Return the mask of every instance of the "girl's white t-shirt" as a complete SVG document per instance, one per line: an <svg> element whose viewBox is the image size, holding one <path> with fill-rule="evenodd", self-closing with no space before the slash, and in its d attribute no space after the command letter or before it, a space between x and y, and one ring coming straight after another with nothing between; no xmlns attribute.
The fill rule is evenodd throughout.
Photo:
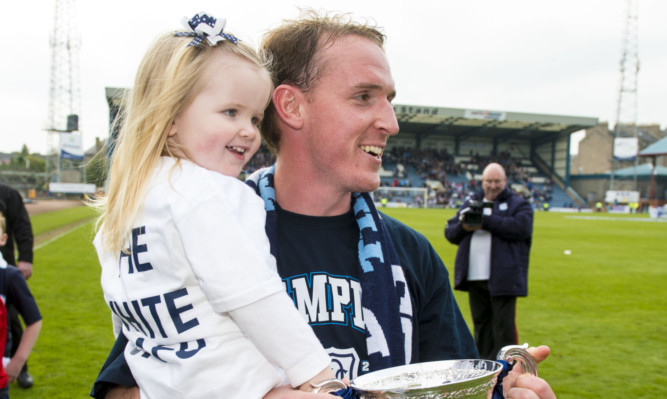
<svg viewBox="0 0 667 399"><path fill-rule="evenodd" d="M122 331L128 339L125 356L143 397L158 398L260 398L272 388L285 382L285 375L264 356L227 313L254 303L279 292L285 293L265 231L264 202L243 181L207 170L188 161L162 157L150 181L143 210L127 244L130 254L103 254L100 233L94 240L102 267L101 280L106 303L111 308L115 335ZM301 367L301 371L285 370L286 375L314 375L329 364L329 359L305 321L295 328L295 336L274 337L277 342L304 339L303 349L310 354L293 354L302 360L284 359L285 364ZM298 313L294 306L283 310ZM313 360L303 362L304 355Z"/></svg>

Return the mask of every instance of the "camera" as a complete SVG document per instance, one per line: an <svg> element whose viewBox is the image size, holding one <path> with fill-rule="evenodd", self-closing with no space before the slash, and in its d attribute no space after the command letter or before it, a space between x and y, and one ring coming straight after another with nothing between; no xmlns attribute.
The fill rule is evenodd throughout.
<svg viewBox="0 0 667 399"><path fill-rule="evenodd" d="M471 226L481 226L482 222L482 217L484 212L484 208L493 208L493 202L484 201L472 200L465 209L461 211L461 223Z"/></svg>

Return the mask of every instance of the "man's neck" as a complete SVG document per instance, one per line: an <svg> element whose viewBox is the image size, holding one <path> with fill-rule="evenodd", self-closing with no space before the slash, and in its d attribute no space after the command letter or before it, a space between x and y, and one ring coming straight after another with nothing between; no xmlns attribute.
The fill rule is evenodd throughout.
<svg viewBox="0 0 667 399"><path fill-rule="evenodd" d="M297 173L283 166L278 161L274 176L274 185L276 200L282 209L298 214L312 216L334 216L341 215L349 211L351 206L351 192L342 193L334 191L325 183L321 181L315 176L311 176L302 170Z"/></svg>

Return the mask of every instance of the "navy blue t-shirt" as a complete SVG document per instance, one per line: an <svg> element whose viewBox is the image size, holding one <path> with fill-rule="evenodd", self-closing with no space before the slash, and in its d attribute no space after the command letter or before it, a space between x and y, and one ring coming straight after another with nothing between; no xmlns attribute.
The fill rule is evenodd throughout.
<svg viewBox="0 0 667 399"><path fill-rule="evenodd" d="M340 216L328 217L313 217L296 214L277 208L278 244L277 261L279 274L296 306L305 317L332 358L332 366L338 377L354 378L369 371L364 325L361 316L358 251L359 229L352 211ZM411 363L440 360L478 358L474 342L453 295L447 270L435 250L423 235L395 219L383 214L382 218L389 232L407 281L413 309L413 333Z"/></svg>
<svg viewBox="0 0 667 399"><path fill-rule="evenodd" d="M35 300L28 287L26 281L18 268L11 266L0 266L0 294L7 307L13 305L21 316L26 325L30 325L42 319L41 315ZM8 346L13 343L8 343ZM9 325L7 330L9 332Z"/></svg>
<svg viewBox="0 0 667 399"><path fill-rule="evenodd" d="M312 327L319 340L332 358L332 365L337 378L353 378L368 371L368 357L366 347L366 335L362 316L358 253L359 229L352 211L340 216L326 217L313 217L296 214L277 208L277 227L278 247L277 256L278 272L283 280L287 292L293 299L296 307Z"/></svg>

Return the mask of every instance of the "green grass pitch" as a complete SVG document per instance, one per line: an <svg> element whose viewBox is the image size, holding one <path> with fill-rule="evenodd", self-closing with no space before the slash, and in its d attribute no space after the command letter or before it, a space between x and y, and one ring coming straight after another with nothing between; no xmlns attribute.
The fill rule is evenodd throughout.
<svg viewBox="0 0 667 399"><path fill-rule="evenodd" d="M552 355L539 366L540 375L549 381L560 399L599 398L658 398L667 396L667 270L667 223L654 222L643 216L617 216L605 214L571 214L536 212L529 276L529 297L519 299L517 323L521 342L551 345ZM38 235L66 226L72 227L35 250L34 276L28 281L44 317L42 332L28 363L36 384L32 389L22 389L13 383L10 387L11 398L85 398L113 342L109 311L103 300L99 279L99 266L92 243L94 211L84 207L33 216L33 228ZM443 233L446 220L454 215L454 210L430 209L392 209L383 210L424 234L431 242L452 274L456 248L445 240ZM471 323L466 293L455 292L465 320ZM90 220L88 224L78 225L81 220Z"/></svg>

